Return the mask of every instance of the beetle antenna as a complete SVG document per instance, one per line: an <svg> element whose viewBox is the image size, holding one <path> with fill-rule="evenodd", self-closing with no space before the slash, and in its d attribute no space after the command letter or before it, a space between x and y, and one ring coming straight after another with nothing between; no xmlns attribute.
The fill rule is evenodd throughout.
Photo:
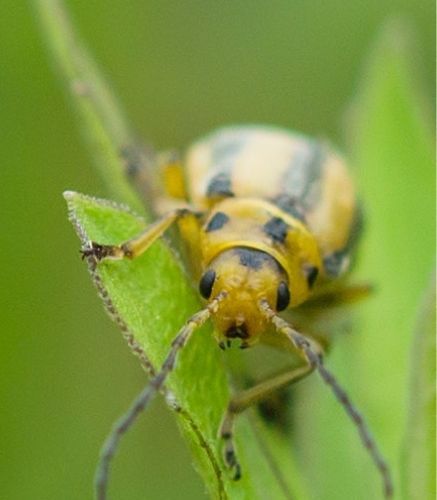
<svg viewBox="0 0 437 500"><path fill-rule="evenodd" d="M96 471L95 478L96 498L99 500L106 500L109 475L109 469L112 459L116 452L120 441L122 437L129 429L133 424L140 413L145 410L150 402L156 394L162 387L168 376L174 368L176 363L178 354L186 344L194 331L201 327L211 316L216 313L219 303L226 297L226 292L221 292L203 309L196 313L186 322L172 342L170 350L161 367L160 371L151 379L149 383L134 400L126 413L115 423L102 448Z"/></svg>
<svg viewBox="0 0 437 500"><path fill-rule="evenodd" d="M265 317L272 322L277 331L287 336L297 350L302 353L310 366L317 371L322 379L331 389L337 399L343 407L357 429L364 446L368 451L381 476L383 483L384 494L387 499L393 497L393 485L390 470L367 426L362 416L355 406L346 392L339 383L334 376L324 365L322 355L313 348L309 339L304 335L295 330L292 326L280 317L270 306L265 299L260 302L260 308Z"/></svg>

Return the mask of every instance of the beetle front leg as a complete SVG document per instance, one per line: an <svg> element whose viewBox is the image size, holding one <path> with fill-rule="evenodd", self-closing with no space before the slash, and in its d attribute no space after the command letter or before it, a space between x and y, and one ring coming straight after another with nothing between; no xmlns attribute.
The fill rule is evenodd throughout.
<svg viewBox="0 0 437 500"><path fill-rule="evenodd" d="M141 233L137 236L118 245L108 245L92 242L81 250L83 258L88 257L94 257L97 262L106 259L111 259L118 260L126 258L132 259L141 255L174 223L185 217L192 217L197 218L197 213L188 208L179 208L169 212L151 224Z"/></svg>

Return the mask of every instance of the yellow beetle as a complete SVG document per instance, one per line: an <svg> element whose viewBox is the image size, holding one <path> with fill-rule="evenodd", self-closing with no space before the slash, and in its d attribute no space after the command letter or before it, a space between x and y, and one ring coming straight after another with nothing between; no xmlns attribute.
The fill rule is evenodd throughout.
<svg viewBox="0 0 437 500"><path fill-rule="evenodd" d="M355 300L367 294L367 286L346 285L344 278L350 266L361 225L361 215L354 187L342 157L324 142L273 127L259 126L240 126L221 129L196 142L180 162L173 157L161 162L161 192L151 200L159 218L133 239L117 245L103 245L91 241L82 251L83 255L96 260L134 258L141 254L173 224L177 223L188 253L192 272L199 283L199 290L206 303L205 307L189 319L176 336L161 369L117 424L105 444L97 473L98 499L106 498L109 465L120 438L161 387L175 364L178 352L184 347L192 333L209 319L213 321L219 346L225 350L235 338L242 349L261 341L297 352L303 360L302 365L265 381L233 397L223 418L220 433L224 441L224 460L238 480L241 472L233 442L233 425L235 416L279 389L298 380L316 370L332 390L351 418L382 477L385 496L390 498L393 490L390 472L362 418L334 377L323 364L323 347L317 337L310 332L298 332L279 312L297 308L305 303L324 304ZM130 170L133 176L144 175L134 165Z"/></svg>

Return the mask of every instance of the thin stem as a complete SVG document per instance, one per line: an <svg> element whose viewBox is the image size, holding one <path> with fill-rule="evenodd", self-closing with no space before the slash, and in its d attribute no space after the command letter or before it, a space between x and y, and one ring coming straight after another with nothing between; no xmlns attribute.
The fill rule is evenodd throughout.
<svg viewBox="0 0 437 500"><path fill-rule="evenodd" d="M126 173L130 167L124 156L125 150L136 144L134 135L110 87L103 77L97 66L72 26L66 10L61 0L34 0L46 44L52 55L54 66L64 82L78 115L80 129L85 139L91 147L95 163L109 191L108 195L118 201L126 203L135 209L143 211L144 207L130 186Z"/></svg>

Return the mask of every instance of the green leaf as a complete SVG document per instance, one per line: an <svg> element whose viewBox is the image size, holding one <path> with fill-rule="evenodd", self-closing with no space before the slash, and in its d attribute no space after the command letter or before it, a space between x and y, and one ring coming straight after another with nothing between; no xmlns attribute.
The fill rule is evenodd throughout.
<svg viewBox="0 0 437 500"><path fill-rule="evenodd" d="M370 298L354 308L356 316L350 335L337 336L327 363L342 382L367 421L394 474L396 499L400 494L400 454L406 420L405 404L412 333L417 306L427 282L434 258L434 157L430 129L424 110L424 100L413 77L411 52L411 31L396 20L387 24L378 38L365 67L357 93L347 116L347 137L358 186L365 210L365 230L360 247L360 259L354 277L355 281L367 281L375 285L376 291ZM364 499L381 497L380 479L352 427L324 389L312 382L301 397L308 407L296 417L299 444L308 467L314 497L327 499Z"/></svg>
<svg viewBox="0 0 437 500"><path fill-rule="evenodd" d="M436 498L436 484L435 480L436 466L436 427L435 423L436 411L436 338L435 334L436 318L436 301L435 284L433 280L420 311L419 319L412 348L411 363L411 377L409 403L409 415L404 446L403 480L404 498L412 500L432 500Z"/></svg>
<svg viewBox="0 0 437 500"><path fill-rule="evenodd" d="M407 414L406 398L408 393L408 385L412 339L416 325L417 309L428 286L429 276L434 266L434 244L435 154L426 98L421 93L413 33L409 26L398 20L393 20L385 26L366 69L365 77L357 102L354 153L368 210L368 229L365 240L361 276L368 275L380 290L364 311L368 318L361 329L361 339L356 346L363 364L357 374L362 380L365 376L372 392L369 410L375 418L387 456L395 474L397 496L401 493L401 457Z"/></svg>

